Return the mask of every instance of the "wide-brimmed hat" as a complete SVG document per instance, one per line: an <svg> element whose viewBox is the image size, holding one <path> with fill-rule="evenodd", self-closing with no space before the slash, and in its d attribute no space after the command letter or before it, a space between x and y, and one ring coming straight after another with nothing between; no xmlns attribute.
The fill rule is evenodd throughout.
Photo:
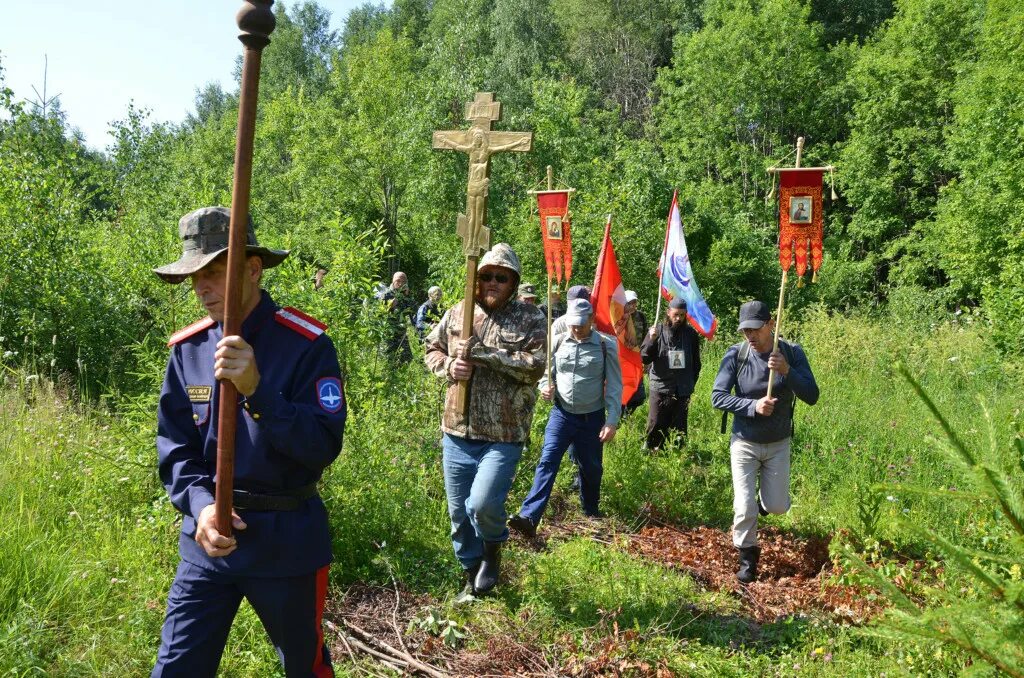
<svg viewBox="0 0 1024 678"><path fill-rule="evenodd" d="M153 269L154 273L166 282L177 285L213 261L216 257L227 250L230 218L230 209L223 207L205 207L193 211L183 216L179 222L179 234L183 243L183 252L181 257L175 262ZM262 259L264 268L271 268L281 263L290 253L286 250L276 250L259 246L255 236L253 222L250 214L247 225L247 235L246 254L257 255Z"/></svg>

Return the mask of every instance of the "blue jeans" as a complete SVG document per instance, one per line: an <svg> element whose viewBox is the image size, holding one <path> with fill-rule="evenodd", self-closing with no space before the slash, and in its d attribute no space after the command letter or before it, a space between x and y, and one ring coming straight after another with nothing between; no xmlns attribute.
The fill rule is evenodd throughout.
<svg viewBox="0 0 1024 678"><path fill-rule="evenodd" d="M522 503L520 515L529 519L536 525L539 521L548 503L562 458L570 444L574 446L580 474L580 497L584 514L597 516L603 467L602 461L603 445L598 438L605 421L605 414L603 410L585 414L568 413L556 405L552 409L545 431L544 442L531 490Z"/></svg>
<svg viewBox="0 0 1024 678"><path fill-rule="evenodd" d="M484 541L503 542L508 540L507 518L505 503L523 447L522 442L499 442L469 439L445 433L443 437L443 467L448 507L451 524L451 536L456 557L464 569L474 569L482 558Z"/></svg>

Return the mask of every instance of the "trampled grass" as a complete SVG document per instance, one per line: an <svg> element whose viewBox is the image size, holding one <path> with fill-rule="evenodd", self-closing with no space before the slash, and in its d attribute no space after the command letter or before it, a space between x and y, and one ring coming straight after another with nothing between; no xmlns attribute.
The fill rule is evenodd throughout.
<svg viewBox="0 0 1024 678"><path fill-rule="evenodd" d="M48 383L8 370L0 394L0 633L0 674L69 676L146 675L155 657L167 590L176 564L177 519L156 476L149 405L144 401L116 416L72 401ZM885 542L885 549L914 553L922 547L913 535L901 532L895 516L909 515L922 525L965 538L978 548L998 552L1008 535L986 506L890 490L880 497L873 486L882 483L954 488L962 480L927 441L938 430L893 367L899 360L916 374L966 439L988 439L974 394L991 407L996 438L1009 440L1021 429L1020 396L1024 389L1019 363L1003 363L990 349L984 328L943 322L933 327L893 327L880 321L809 314L790 332L806 347L823 393L817 407L798 406L793 468L794 511L769 522L794 531L827 534L841 529ZM511 580L501 597L473 610L450 612L469 625L469 644L485 643L488 630L523 628L544 647L607 630L611 622L637 631L637 653L682 675L813 675L946 674L962 668L963 658L928 644L902 646L815 618L792 618L757 627L742 617L735 599L706 591L684 575L641 560L614 546L575 538L538 553L514 545L506 555ZM457 571L448 538L437 431L439 384L414 364L354 391L378 394L375 401L355 402L343 454L326 477L324 497L332 516L336 561L331 578L336 586L359 580L387 582L392 574L407 587L445 599L455 587ZM627 420L615 442L606 449L603 508L621 529L629 529L647 509L682 525L705 524L725 529L732 519L727 437L718 432L720 416L710 408L710 384L729 337L707 346L702 376L691 406L688 446L651 455L642 449L645 408ZM253 614L245 607L224 653L222 676L278 675L276 658ZM513 512L530 484L546 413L539 407L532 442L523 458L507 507ZM566 470L557 483L555 504L577 511Z"/></svg>

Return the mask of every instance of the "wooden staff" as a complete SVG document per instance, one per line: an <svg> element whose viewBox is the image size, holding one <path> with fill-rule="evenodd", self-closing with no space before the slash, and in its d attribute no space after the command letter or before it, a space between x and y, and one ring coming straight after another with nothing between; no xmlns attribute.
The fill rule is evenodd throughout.
<svg viewBox="0 0 1024 678"><path fill-rule="evenodd" d="M775 327L772 352L774 353L778 351L779 340L780 336L785 292L788 274L788 269L784 267L783 271L779 298L775 320ZM799 169L801 160L804 138L800 136L797 141L797 149L795 166ZM766 396L771 399L773 390L774 369L770 369L768 387Z"/></svg>
<svg viewBox="0 0 1024 678"><path fill-rule="evenodd" d="M547 321L547 340L546 353L547 359L546 374L550 375L552 359L551 352L552 302L551 298L552 282L552 277L549 265L547 279L547 295L546 299ZM553 167L549 164L546 168L547 178L547 190L553 190Z"/></svg>
<svg viewBox="0 0 1024 678"><path fill-rule="evenodd" d="M246 0L236 16L244 51L240 95L227 259L227 282L225 295L224 336L239 335L241 326L241 292L243 284L252 169L254 134L262 51L270 42L269 36L275 28L276 19L271 8L274 0ZM226 536L232 535L232 501L238 398L237 387L229 380L221 380L219 393L215 507L217 531Z"/></svg>

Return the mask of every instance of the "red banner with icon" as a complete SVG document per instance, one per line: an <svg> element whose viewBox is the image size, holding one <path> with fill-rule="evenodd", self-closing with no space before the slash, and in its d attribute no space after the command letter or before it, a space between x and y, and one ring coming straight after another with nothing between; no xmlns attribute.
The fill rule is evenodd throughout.
<svg viewBox="0 0 1024 678"><path fill-rule="evenodd" d="M809 252L815 280L822 262L823 244L822 195L823 175L826 170L821 168L793 169L780 170L780 230L779 253L782 270L789 271L795 259L797 274L802 277L807 269Z"/></svg>
<svg viewBox="0 0 1024 678"><path fill-rule="evenodd" d="M572 259L571 230L569 208L570 190L549 190L536 193L548 276L553 278L559 283L570 278L572 271Z"/></svg>

